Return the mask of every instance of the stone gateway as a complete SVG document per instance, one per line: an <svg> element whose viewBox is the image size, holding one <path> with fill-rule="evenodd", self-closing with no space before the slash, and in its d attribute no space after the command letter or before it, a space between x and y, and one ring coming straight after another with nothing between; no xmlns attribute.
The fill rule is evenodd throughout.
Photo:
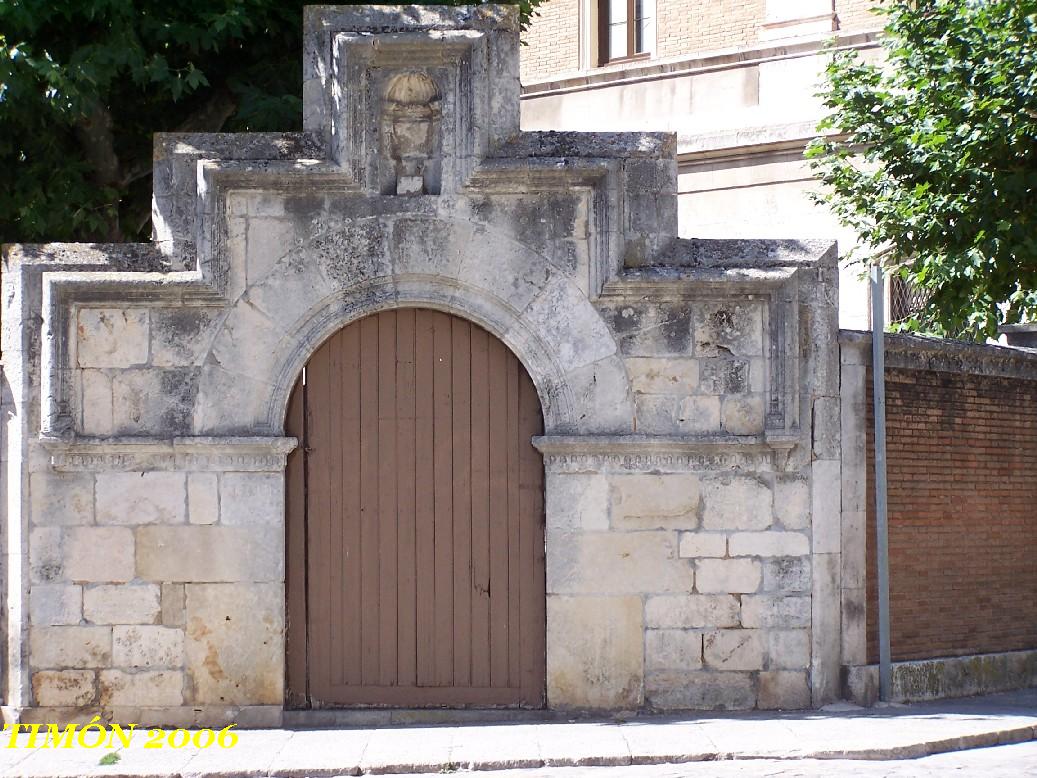
<svg viewBox="0 0 1037 778"><path fill-rule="evenodd" d="M677 239L675 138L670 134L520 133L517 9L485 7L312 7L306 13L304 133L155 136L154 241L148 245L9 245L3 259L4 718L26 722L103 718L154 725L279 725L300 711L339 707L516 706L572 711L792 708L823 704L838 697L841 635L840 432L836 247L820 242Z"/></svg>

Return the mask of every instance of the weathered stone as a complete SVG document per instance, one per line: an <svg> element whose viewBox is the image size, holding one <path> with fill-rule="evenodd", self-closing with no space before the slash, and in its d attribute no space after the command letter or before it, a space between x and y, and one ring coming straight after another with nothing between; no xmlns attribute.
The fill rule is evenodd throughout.
<svg viewBox="0 0 1037 778"><path fill-rule="evenodd" d="M47 583L60 581L64 576L63 541L63 529L59 527L42 527L31 530L29 534L29 562L30 582L35 583Z"/></svg>
<svg viewBox="0 0 1037 778"><path fill-rule="evenodd" d="M220 522L225 525L275 524L283 520L284 512L284 479L282 475L269 473L226 473L221 477L220 490Z"/></svg>
<svg viewBox="0 0 1037 778"><path fill-rule="evenodd" d="M644 529L667 528L691 529L698 525L699 481L695 474L659 474L616 475L612 479L612 525L618 529Z"/></svg>
<svg viewBox="0 0 1037 778"><path fill-rule="evenodd" d="M809 592L811 588L811 562L809 557L781 558L763 560L763 591L784 593L803 592Z"/></svg>
<svg viewBox="0 0 1037 778"><path fill-rule="evenodd" d="M739 475L721 475L702 481L703 505L702 528L720 530L764 530L772 524L772 495L768 485L756 477Z"/></svg>
<svg viewBox="0 0 1037 778"><path fill-rule="evenodd" d="M765 710L781 709L786 710L797 710L811 707L811 696L805 672L799 672L779 670L761 672L759 676L759 687L758 708Z"/></svg>
<svg viewBox="0 0 1037 778"><path fill-rule="evenodd" d="M765 427L765 409L764 400L761 395L731 395L723 398L721 410L721 429L728 433L735 435L754 435L762 433Z"/></svg>
<svg viewBox="0 0 1037 778"><path fill-rule="evenodd" d="M716 302L696 304L693 319L696 355L702 357L733 356L755 356L763 353L762 309L759 303Z"/></svg>
<svg viewBox="0 0 1037 778"><path fill-rule="evenodd" d="M771 669L787 669L804 670L809 667L810 659L810 631L806 629L785 630L781 629L764 630L766 668Z"/></svg>
<svg viewBox="0 0 1037 778"><path fill-rule="evenodd" d="M684 396L696 392L699 382L699 361L692 359L670 357L665 359L657 358L627 358L625 362L632 390L636 394L658 394Z"/></svg>
<svg viewBox="0 0 1037 778"><path fill-rule="evenodd" d="M31 586L29 598L30 608L30 622L36 626L69 625L78 624L81 620L83 607L82 588L76 585L56 584L35 584Z"/></svg>
<svg viewBox="0 0 1037 778"><path fill-rule="evenodd" d="M186 622L185 607L185 584L163 583L161 589L161 623L166 626L184 626Z"/></svg>
<svg viewBox="0 0 1037 778"><path fill-rule="evenodd" d="M124 584L120 585L103 585L87 587L83 595L83 613L86 620L96 624L152 624L157 620L160 610L160 588L153 584Z"/></svg>
<svg viewBox="0 0 1037 778"><path fill-rule="evenodd" d="M677 671L653 672L645 677L645 700L651 708L662 711L681 710L744 710L753 708L757 702L751 674L747 672Z"/></svg>
<svg viewBox="0 0 1037 778"><path fill-rule="evenodd" d="M775 479L774 492L774 510L775 518L787 529L804 529L810 525L810 496L809 485L805 479L798 478L784 478L780 477Z"/></svg>
<svg viewBox="0 0 1037 778"><path fill-rule="evenodd" d="M742 624L746 627L785 628L798 627L808 627L811 623L811 598L806 596L752 595L742 597Z"/></svg>
<svg viewBox="0 0 1037 778"><path fill-rule="evenodd" d="M36 669L85 668L109 667L112 657L112 634L111 627L81 626L30 627L30 665Z"/></svg>
<svg viewBox="0 0 1037 778"><path fill-rule="evenodd" d="M149 350L148 309L120 309L84 308L79 311L77 331L77 358L79 367L127 367L147 363Z"/></svg>
<svg viewBox="0 0 1037 778"><path fill-rule="evenodd" d="M624 533L550 533L547 542L547 591L561 593L625 594L629 593L691 591L694 583L694 572L690 562L678 558L676 538L673 533L647 531Z"/></svg>
<svg viewBox="0 0 1037 778"><path fill-rule="evenodd" d="M547 685L549 707L564 709L630 709L639 707L642 701L643 655L643 640L642 605L639 597L576 597L549 595L547 601L547 653L549 657Z"/></svg>
<svg viewBox="0 0 1037 778"><path fill-rule="evenodd" d="M113 631L113 662L115 666L129 668L181 668L184 664L185 655L184 646L184 630L162 626L133 626L114 626Z"/></svg>
<svg viewBox="0 0 1037 778"><path fill-rule="evenodd" d="M645 632L645 663L646 671L657 670L684 670L700 668L702 663L702 633L681 630L653 630Z"/></svg>
<svg viewBox="0 0 1037 778"><path fill-rule="evenodd" d="M215 311L205 308L191 307L151 308L151 364L161 367L174 367L200 364L211 343L215 330L213 326L218 317ZM251 260L251 250L248 255Z"/></svg>
<svg viewBox="0 0 1037 778"><path fill-rule="evenodd" d="M83 369L78 371L81 390L81 429L84 434L104 437L112 435L114 419L112 377L105 371L93 369Z"/></svg>
<svg viewBox="0 0 1037 778"><path fill-rule="evenodd" d="M728 629L705 633L703 641L704 659L706 665L718 670L760 670L763 666L763 639L760 631L752 629Z"/></svg>
<svg viewBox="0 0 1037 778"><path fill-rule="evenodd" d="M704 359L699 361L700 367L700 383L701 391L706 394L724 395L741 394L750 391L750 362L747 360L726 358L728 359Z"/></svg>
<svg viewBox="0 0 1037 778"><path fill-rule="evenodd" d="M196 704L281 704L284 698L284 586L278 583L254 584L190 584L186 586L186 639L187 668L193 688L192 702Z"/></svg>
<svg viewBox="0 0 1037 778"><path fill-rule="evenodd" d="M755 592L759 587L762 575L760 562L749 559L699 559L696 563L696 575L697 591L701 593L744 593Z"/></svg>
<svg viewBox="0 0 1037 778"><path fill-rule="evenodd" d="M679 543L679 557L684 558L715 557L724 557L727 553L727 535L720 533L692 532L681 532Z"/></svg>
<svg viewBox="0 0 1037 778"><path fill-rule="evenodd" d="M94 484L92 475L76 473L33 473L30 477L31 519L36 526L51 525L79 525L92 524L94 520Z"/></svg>
<svg viewBox="0 0 1037 778"><path fill-rule="evenodd" d="M172 582L271 581L283 580L283 532L279 529L263 527L183 526L148 525L137 529L137 574L146 580Z"/></svg>
<svg viewBox="0 0 1037 778"><path fill-rule="evenodd" d="M95 670L62 670L60 671L45 671L33 673L32 678L33 699L36 705L47 707L56 707L60 706L79 707L89 705L95 701L97 692Z"/></svg>
<svg viewBox="0 0 1037 778"><path fill-rule="evenodd" d="M712 595L680 594L682 595L659 595L649 597L646 602L645 612L646 628L687 628L732 627L740 625L740 605L738 599L728 594Z"/></svg>
<svg viewBox="0 0 1037 778"><path fill-rule="evenodd" d="M100 473L97 477L97 520L99 524L135 525L140 524L169 524L184 523L186 516L186 502L185 477L183 473L169 472L137 472L131 473Z"/></svg>
<svg viewBox="0 0 1037 778"><path fill-rule="evenodd" d="M817 460L812 463L812 490L811 513L812 553L839 553L841 548L840 530L841 526L841 512L840 489L836 488L840 481L840 461Z"/></svg>
<svg viewBox="0 0 1037 778"><path fill-rule="evenodd" d="M810 544L807 535L795 532L767 531L763 532L738 532L731 534L728 540L728 548L730 556L793 557L809 554Z"/></svg>
<svg viewBox="0 0 1037 778"><path fill-rule="evenodd" d="M187 478L188 502L187 508L189 523L194 524L212 524L217 522L220 517L218 474L214 473L188 473Z"/></svg>
<svg viewBox="0 0 1037 778"><path fill-rule="evenodd" d="M153 671L128 673L121 670L103 670L100 674L100 701L102 706L109 708L120 706L140 707L145 706L175 706L183 704L184 674L179 671Z"/></svg>
<svg viewBox="0 0 1037 778"><path fill-rule="evenodd" d="M69 527L64 530L63 545L63 575L67 580L85 582L124 582L134 578L134 539L132 530L126 527Z"/></svg>
<svg viewBox="0 0 1037 778"><path fill-rule="evenodd" d="M547 473L546 513L551 529L574 530L607 530L609 526L609 484L606 476L599 474L573 474Z"/></svg>

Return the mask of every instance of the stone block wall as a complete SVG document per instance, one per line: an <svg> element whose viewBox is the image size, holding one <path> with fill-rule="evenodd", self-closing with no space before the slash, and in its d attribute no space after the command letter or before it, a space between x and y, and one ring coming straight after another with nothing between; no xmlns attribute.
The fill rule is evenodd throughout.
<svg viewBox="0 0 1037 778"><path fill-rule="evenodd" d="M284 620L283 475L279 472L239 472L231 469L144 469L125 472L104 471L71 457L57 472L34 472L30 477L28 657L36 720L70 719L104 711L119 721L145 720L180 725L240 716L240 705L253 707L245 716L262 723L260 705L280 706L283 699L283 624Z"/></svg>

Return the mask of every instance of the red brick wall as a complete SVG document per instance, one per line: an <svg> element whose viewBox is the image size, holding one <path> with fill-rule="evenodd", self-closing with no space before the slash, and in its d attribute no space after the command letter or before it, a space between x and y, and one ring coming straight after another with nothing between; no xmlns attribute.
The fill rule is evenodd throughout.
<svg viewBox="0 0 1037 778"><path fill-rule="evenodd" d="M945 372L887 369L886 385L891 617L891 650L893 661L1037 648L1037 381ZM870 370L868 381L868 662L877 662L877 593L874 530L874 446Z"/></svg>

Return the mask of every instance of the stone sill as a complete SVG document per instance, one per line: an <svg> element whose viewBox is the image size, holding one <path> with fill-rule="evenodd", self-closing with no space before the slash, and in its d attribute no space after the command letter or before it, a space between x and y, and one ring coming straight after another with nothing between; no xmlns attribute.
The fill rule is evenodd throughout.
<svg viewBox="0 0 1037 778"><path fill-rule="evenodd" d="M265 471L278 471L284 468L287 456L299 443L294 437L210 436L192 436L166 438L124 437L99 438L83 437L66 440L41 436L40 443L51 455L52 468L60 472L150 471L156 470Z"/></svg>

